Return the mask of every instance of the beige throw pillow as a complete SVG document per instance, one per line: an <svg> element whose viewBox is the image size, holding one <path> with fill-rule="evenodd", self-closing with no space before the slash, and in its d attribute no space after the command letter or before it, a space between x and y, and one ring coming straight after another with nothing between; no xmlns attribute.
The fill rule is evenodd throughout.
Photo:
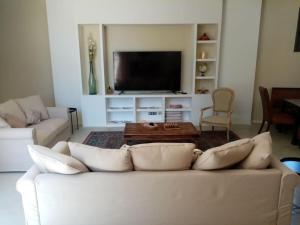
<svg viewBox="0 0 300 225"><path fill-rule="evenodd" d="M269 165L271 161L272 149L272 139L270 135L270 132L265 132L254 137L253 139L254 143L254 147L252 151L247 158L243 161L241 163L238 167L245 169L266 169Z"/></svg>
<svg viewBox="0 0 300 225"><path fill-rule="evenodd" d="M69 142L69 148L72 156L76 158L82 162L92 171L111 171L116 172L131 171L133 168L130 153L126 148L120 149L104 149L96 147L86 145L82 144Z"/></svg>
<svg viewBox="0 0 300 225"><path fill-rule="evenodd" d="M191 143L151 143L149 144L143 144L130 146L129 149L131 153L135 171L136 170L144 170L161 171L168 170L166 171L177 170L185 170L190 169L194 154L195 145Z"/></svg>
<svg viewBox="0 0 300 225"><path fill-rule="evenodd" d="M0 117L0 128L11 128L11 126L6 122L4 118Z"/></svg>
<svg viewBox="0 0 300 225"><path fill-rule="evenodd" d="M26 120L27 124L37 124L41 122L41 113L39 111L27 109L25 111L26 116Z"/></svg>
<svg viewBox="0 0 300 225"><path fill-rule="evenodd" d="M53 151L48 148L42 146L36 145L28 145L29 154L36 165L37 165L41 172L45 172L64 174L75 174L79 173L88 172L88 170L86 166L76 159L66 155Z"/></svg>
<svg viewBox="0 0 300 225"><path fill-rule="evenodd" d="M3 118L8 114L12 115L20 120L24 122L26 122L26 118L24 113L23 113L21 109L15 101L11 100L5 102L1 104L0 105L0 116Z"/></svg>
<svg viewBox="0 0 300 225"><path fill-rule="evenodd" d="M230 166L234 165L241 161L250 153L252 149L254 144L252 140L250 139L242 139L240 140L228 143L224 145L218 147L212 148L206 151L201 155L200 155L196 161L193 166L193 169L198 170L212 170L226 168Z"/></svg>
<svg viewBox="0 0 300 225"><path fill-rule="evenodd" d="M26 122L22 121L22 120L15 116L10 114L6 114L4 117L5 121L13 128L25 128L26 126Z"/></svg>
<svg viewBox="0 0 300 225"><path fill-rule="evenodd" d="M27 118L31 116L29 115L26 114L26 113L31 111L32 110L39 112L40 112L42 121L43 120L45 120L49 118L48 112L41 99L40 96L36 95L34 96L30 96L25 98L17 99L16 100L16 101L20 106L25 113Z"/></svg>

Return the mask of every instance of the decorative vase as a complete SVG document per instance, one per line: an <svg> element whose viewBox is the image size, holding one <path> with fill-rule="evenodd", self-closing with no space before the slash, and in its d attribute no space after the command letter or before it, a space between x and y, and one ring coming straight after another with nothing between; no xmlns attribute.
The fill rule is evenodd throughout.
<svg viewBox="0 0 300 225"><path fill-rule="evenodd" d="M89 94L92 95L96 95L97 93L96 84L96 80L94 74L93 66L93 62L91 60L90 62L90 70L88 84L89 82Z"/></svg>

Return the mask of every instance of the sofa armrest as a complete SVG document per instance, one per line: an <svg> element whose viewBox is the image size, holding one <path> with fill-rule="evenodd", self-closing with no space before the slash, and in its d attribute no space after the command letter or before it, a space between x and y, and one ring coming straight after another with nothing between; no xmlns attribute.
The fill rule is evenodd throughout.
<svg viewBox="0 0 300 225"><path fill-rule="evenodd" d="M3 139L9 139L13 140L20 139L25 139L32 140L34 144L37 141L36 136L36 132L34 128L1 128L0 131L0 140ZM28 144L30 144L29 142Z"/></svg>
<svg viewBox="0 0 300 225"><path fill-rule="evenodd" d="M68 108L66 107L47 107L47 110L50 118L60 118L69 119L69 117Z"/></svg>
<svg viewBox="0 0 300 225"><path fill-rule="evenodd" d="M40 219L39 210L38 206L36 189L34 180L40 173L39 169L34 165L17 181L16 188L18 192L22 195L22 200L26 224L27 225L40 225Z"/></svg>
<svg viewBox="0 0 300 225"><path fill-rule="evenodd" d="M271 167L275 168L280 170L282 174L281 181L278 203L278 217L277 224L284 225L289 225L291 222L291 211L293 203L294 188L298 185L300 184L300 179L298 175L285 166L277 159L273 156L272 155L271 163Z"/></svg>

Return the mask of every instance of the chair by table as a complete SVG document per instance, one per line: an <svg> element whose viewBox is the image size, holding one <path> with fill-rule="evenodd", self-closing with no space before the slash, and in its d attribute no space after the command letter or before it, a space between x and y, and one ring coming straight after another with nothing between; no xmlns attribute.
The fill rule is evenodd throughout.
<svg viewBox="0 0 300 225"><path fill-rule="evenodd" d="M294 117L289 114L281 112L274 112L272 106L269 95L268 90L264 87L260 86L259 89L260 94L261 98L262 105L263 111L263 119L260 127L258 133L262 133L261 132L265 124L265 122L267 122L267 126L266 131L268 131L269 130L271 125L289 125L293 126L295 122L295 121Z"/></svg>

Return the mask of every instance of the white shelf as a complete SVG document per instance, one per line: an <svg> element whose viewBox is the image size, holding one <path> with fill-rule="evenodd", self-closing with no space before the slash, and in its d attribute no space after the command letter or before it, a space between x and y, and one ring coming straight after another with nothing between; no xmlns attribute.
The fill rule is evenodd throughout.
<svg viewBox="0 0 300 225"><path fill-rule="evenodd" d="M215 79L215 77L213 76L196 76L195 80L196 79L201 80L208 80Z"/></svg>
<svg viewBox="0 0 300 225"><path fill-rule="evenodd" d="M179 112L190 111L193 109L185 107L183 108L166 108L166 112Z"/></svg>
<svg viewBox="0 0 300 225"><path fill-rule="evenodd" d="M217 42L217 40L198 40L197 43L200 44L216 44Z"/></svg>
<svg viewBox="0 0 300 225"><path fill-rule="evenodd" d="M216 58L207 58L205 59L196 59L197 62L216 62Z"/></svg>
<svg viewBox="0 0 300 225"><path fill-rule="evenodd" d="M131 109L107 109L107 112L132 112L135 110Z"/></svg>
<svg viewBox="0 0 300 225"><path fill-rule="evenodd" d="M149 108L145 109L143 108L139 108L135 111L140 112L162 112L162 108Z"/></svg>

